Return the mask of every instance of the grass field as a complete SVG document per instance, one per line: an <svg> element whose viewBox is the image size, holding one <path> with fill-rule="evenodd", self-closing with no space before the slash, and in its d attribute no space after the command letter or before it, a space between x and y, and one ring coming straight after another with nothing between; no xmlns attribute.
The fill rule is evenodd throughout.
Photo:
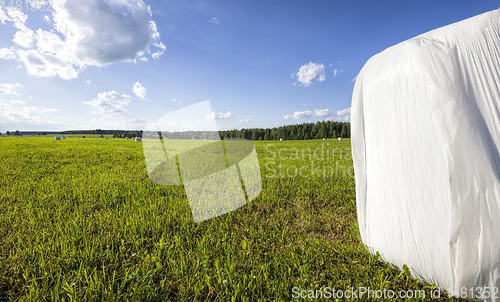
<svg viewBox="0 0 500 302"><path fill-rule="evenodd" d="M432 287L421 285L406 272L396 270L369 253L361 243L356 219L355 188L350 151L350 140L260 141L255 142L261 167L263 189L259 196L245 206L225 215L195 224L183 186L162 186L154 184L148 178L141 143L122 139L87 139L72 137L59 142L50 137L0 137L0 300L29 301L206 301L292 301L293 288L312 290L328 287L345 290L358 287L396 291L412 289L425 290L428 301ZM314 149L324 147L324 159L319 159L319 151L314 158Z"/></svg>

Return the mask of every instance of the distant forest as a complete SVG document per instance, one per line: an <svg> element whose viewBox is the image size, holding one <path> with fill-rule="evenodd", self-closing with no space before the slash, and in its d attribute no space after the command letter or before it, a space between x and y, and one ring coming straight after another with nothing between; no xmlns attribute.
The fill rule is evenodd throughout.
<svg viewBox="0 0 500 302"><path fill-rule="evenodd" d="M248 129L219 131L219 135L221 139L228 138L243 138L253 140L300 140L343 137L344 138L350 138L350 123L344 122L320 121L322 122L288 125L271 128L250 128ZM24 131L6 132L7 135L42 135L65 134L76 134L109 135L120 138L131 137L143 137L143 131L136 130L132 131L122 130L105 130L98 129L94 130L73 130L58 132L49 131L45 132ZM205 131L191 131L187 132L168 132L166 138L190 139L213 139L217 134L213 132Z"/></svg>
<svg viewBox="0 0 500 302"><path fill-rule="evenodd" d="M252 140L300 140L343 137L344 138L350 138L350 123L325 121L322 122L297 124L271 128L252 128L248 129L219 131L219 133L211 131L198 131L176 132L170 132L164 133L162 138L173 139L215 139L218 134L221 139L228 138L242 138ZM119 135L124 135L116 133Z"/></svg>
<svg viewBox="0 0 500 302"><path fill-rule="evenodd" d="M220 138L242 138L254 140L277 140L281 139L288 140L305 140L310 139L333 138L341 137L346 138L350 138L350 123L326 121L321 121L323 122L298 124L264 129L260 128L220 131Z"/></svg>

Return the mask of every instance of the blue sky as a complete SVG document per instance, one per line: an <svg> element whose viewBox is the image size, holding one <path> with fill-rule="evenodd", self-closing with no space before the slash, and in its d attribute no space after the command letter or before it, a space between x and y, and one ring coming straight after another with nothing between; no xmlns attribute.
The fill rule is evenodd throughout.
<svg viewBox="0 0 500 302"><path fill-rule="evenodd" d="M274 126L323 120L347 121L355 77L369 58L388 47L430 30L498 8L496 1L458 1L444 0L422 1L309 1L207 0L177 1L105 0L67 1L59 0L54 3L52 12L27 10L24 2L21 12L0 11L0 131L27 130L116 129L141 129L162 116L189 105L209 100L213 111L210 115L221 130Z"/></svg>

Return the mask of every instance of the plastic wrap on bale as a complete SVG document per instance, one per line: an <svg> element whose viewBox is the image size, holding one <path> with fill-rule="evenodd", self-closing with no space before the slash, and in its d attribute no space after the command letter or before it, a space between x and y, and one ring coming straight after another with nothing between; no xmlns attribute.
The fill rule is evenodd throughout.
<svg viewBox="0 0 500 302"><path fill-rule="evenodd" d="M494 289L500 288L500 40L500 10L495 10L418 36L391 47L369 59L357 77L353 94L351 110L351 134L356 183L358 221L362 240L374 253L378 251L383 259L402 268L406 263L414 277L426 283L435 284L455 296L460 296L464 288L489 287L490 297L486 301L499 301L492 296ZM470 291L466 299L472 300Z"/></svg>

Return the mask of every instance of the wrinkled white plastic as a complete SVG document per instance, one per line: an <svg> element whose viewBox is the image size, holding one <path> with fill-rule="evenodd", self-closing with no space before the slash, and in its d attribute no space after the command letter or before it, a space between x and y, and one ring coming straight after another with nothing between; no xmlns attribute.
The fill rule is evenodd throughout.
<svg viewBox="0 0 500 302"><path fill-rule="evenodd" d="M358 220L362 241L374 252L378 251L384 260L402 268L405 263L415 277L427 283L435 284L456 297L467 291L467 300L472 300L470 287L474 288L472 295L478 296L477 287L487 288L491 296L500 288L500 19L500 10L495 10L421 35L389 48L371 58L365 65L356 80L351 106L351 135L356 184ZM485 301L500 301L491 297Z"/></svg>

